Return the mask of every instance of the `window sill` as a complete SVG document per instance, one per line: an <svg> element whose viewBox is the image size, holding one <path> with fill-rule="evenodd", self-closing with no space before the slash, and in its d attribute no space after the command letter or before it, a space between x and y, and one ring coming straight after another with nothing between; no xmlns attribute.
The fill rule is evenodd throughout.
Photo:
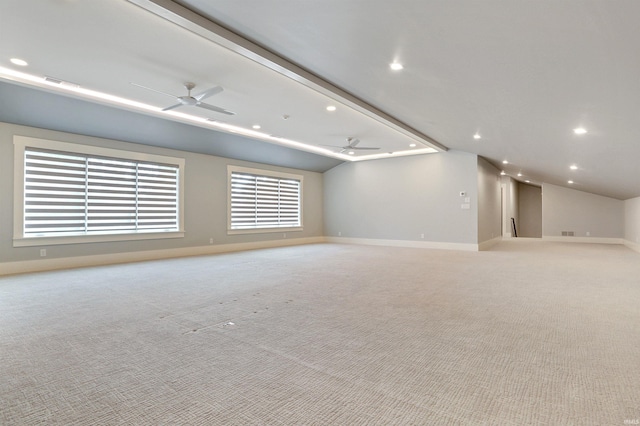
<svg viewBox="0 0 640 426"><path fill-rule="evenodd" d="M303 227L290 227L284 228L264 228L242 229L228 229L227 232L228 235L256 234L276 233L297 232L303 231Z"/></svg>
<svg viewBox="0 0 640 426"><path fill-rule="evenodd" d="M93 243L116 242L127 241L148 240L163 239L184 238L185 231L172 231L170 232L159 232L116 234L88 235L47 237L39 237L17 238L13 238L13 247L23 247L44 246L73 244Z"/></svg>

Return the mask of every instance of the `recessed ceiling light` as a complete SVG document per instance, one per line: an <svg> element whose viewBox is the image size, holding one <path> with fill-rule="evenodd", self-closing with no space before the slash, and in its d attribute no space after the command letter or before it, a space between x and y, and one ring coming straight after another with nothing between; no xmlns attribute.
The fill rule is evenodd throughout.
<svg viewBox="0 0 640 426"><path fill-rule="evenodd" d="M348 153L349 155L353 155L356 153L353 151L349 151Z"/></svg>
<svg viewBox="0 0 640 426"><path fill-rule="evenodd" d="M17 58L11 58L10 61L12 63L19 66L27 66L28 64L25 60Z"/></svg>
<svg viewBox="0 0 640 426"><path fill-rule="evenodd" d="M573 129L573 132L578 135L582 135L587 133L587 130L584 128L581 127Z"/></svg>
<svg viewBox="0 0 640 426"><path fill-rule="evenodd" d="M402 64L398 62L394 61L389 65L392 70L397 71L401 70L404 68Z"/></svg>
<svg viewBox="0 0 640 426"><path fill-rule="evenodd" d="M506 160L503 160L502 162L503 164L507 164L510 163Z"/></svg>
<svg viewBox="0 0 640 426"><path fill-rule="evenodd" d="M530 180L525 180L526 183L530 183Z"/></svg>
<svg viewBox="0 0 640 426"><path fill-rule="evenodd" d="M327 105L326 110L332 112L336 110L336 107L332 105L328 106Z"/></svg>
<svg viewBox="0 0 640 426"><path fill-rule="evenodd" d="M522 173L518 173L517 176L520 177L522 176Z"/></svg>
<svg viewBox="0 0 640 426"><path fill-rule="evenodd" d="M261 126L257 124L256 124L252 126L252 128L257 130L261 128Z"/></svg>
<svg viewBox="0 0 640 426"><path fill-rule="evenodd" d="M571 165L570 168L572 170L577 170L578 168L578 166L576 165Z"/></svg>
<svg viewBox="0 0 640 426"><path fill-rule="evenodd" d="M569 180L568 179L568 184L573 184L574 182L575 181Z"/></svg>
<svg viewBox="0 0 640 426"><path fill-rule="evenodd" d="M501 171L500 175L504 176L505 174L506 176L506 172L505 171Z"/></svg>
<svg viewBox="0 0 640 426"><path fill-rule="evenodd" d="M411 148L418 146L414 143L412 143L408 146L413 147Z"/></svg>
<svg viewBox="0 0 640 426"><path fill-rule="evenodd" d="M476 141L477 140L481 139L481 136L477 133L473 135L473 137Z"/></svg>

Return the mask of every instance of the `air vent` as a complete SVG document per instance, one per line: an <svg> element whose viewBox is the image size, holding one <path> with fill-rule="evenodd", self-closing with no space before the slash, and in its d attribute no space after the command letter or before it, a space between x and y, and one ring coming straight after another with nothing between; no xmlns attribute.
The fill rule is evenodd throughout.
<svg viewBox="0 0 640 426"><path fill-rule="evenodd" d="M46 82L63 86L70 87L78 88L81 86L80 85L59 79L49 76L45 76L44 79Z"/></svg>
<svg viewBox="0 0 640 426"><path fill-rule="evenodd" d="M562 231L561 234L563 236L574 236L574 231Z"/></svg>
<svg viewBox="0 0 640 426"><path fill-rule="evenodd" d="M61 84L62 82L63 81L49 76L45 76L44 79L46 81L50 83L57 84Z"/></svg>

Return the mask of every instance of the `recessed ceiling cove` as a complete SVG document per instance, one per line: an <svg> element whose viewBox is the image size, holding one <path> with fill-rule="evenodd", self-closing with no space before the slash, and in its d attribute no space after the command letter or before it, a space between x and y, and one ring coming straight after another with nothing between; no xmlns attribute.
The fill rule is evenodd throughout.
<svg viewBox="0 0 640 426"><path fill-rule="evenodd" d="M30 64L26 67L4 67L5 61L0 64L0 78L16 83L201 127L243 136L274 144L348 161L437 152L447 150L441 144L407 125L298 67L232 33L173 2L134 0L127 2L74 2L46 1L31 9L20 0L8 0L0 8L15 15L34 17L27 20L3 20L4 31L11 35L12 43L0 45L0 56L8 58L18 55ZM344 147L357 138L362 146L377 147L376 151L360 149L347 152L332 147ZM45 22L55 22L55 32L46 26ZM335 110L327 111L329 105L335 106Z"/></svg>

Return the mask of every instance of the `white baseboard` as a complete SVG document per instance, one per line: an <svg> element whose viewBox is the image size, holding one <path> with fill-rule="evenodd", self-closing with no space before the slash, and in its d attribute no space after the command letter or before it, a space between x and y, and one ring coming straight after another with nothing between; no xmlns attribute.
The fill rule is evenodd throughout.
<svg viewBox="0 0 640 426"><path fill-rule="evenodd" d="M154 250L96 255L62 258L54 258L12 262L0 263L0 276L7 275L84 267L164 259L182 257L223 253L259 249L319 243L325 242L325 237L308 237L245 243L213 245L172 249Z"/></svg>
<svg viewBox="0 0 640 426"><path fill-rule="evenodd" d="M637 252L640 252L640 244L636 243L630 241L625 239L623 243L625 246Z"/></svg>
<svg viewBox="0 0 640 426"><path fill-rule="evenodd" d="M576 237L554 236L543 236L542 241L560 242L585 243L606 244L623 244L625 239L621 238L611 238L589 237Z"/></svg>
<svg viewBox="0 0 640 426"><path fill-rule="evenodd" d="M331 237L325 237L325 241L330 243L349 244L384 246L416 248L439 249L471 251L478 251L478 244L456 243L424 241L400 240L374 239L364 238Z"/></svg>
<svg viewBox="0 0 640 426"><path fill-rule="evenodd" d="M503 240L503 236L499 236L489 240L484 241L478 244L478 251L484 251L489 249Z"/></svg>

